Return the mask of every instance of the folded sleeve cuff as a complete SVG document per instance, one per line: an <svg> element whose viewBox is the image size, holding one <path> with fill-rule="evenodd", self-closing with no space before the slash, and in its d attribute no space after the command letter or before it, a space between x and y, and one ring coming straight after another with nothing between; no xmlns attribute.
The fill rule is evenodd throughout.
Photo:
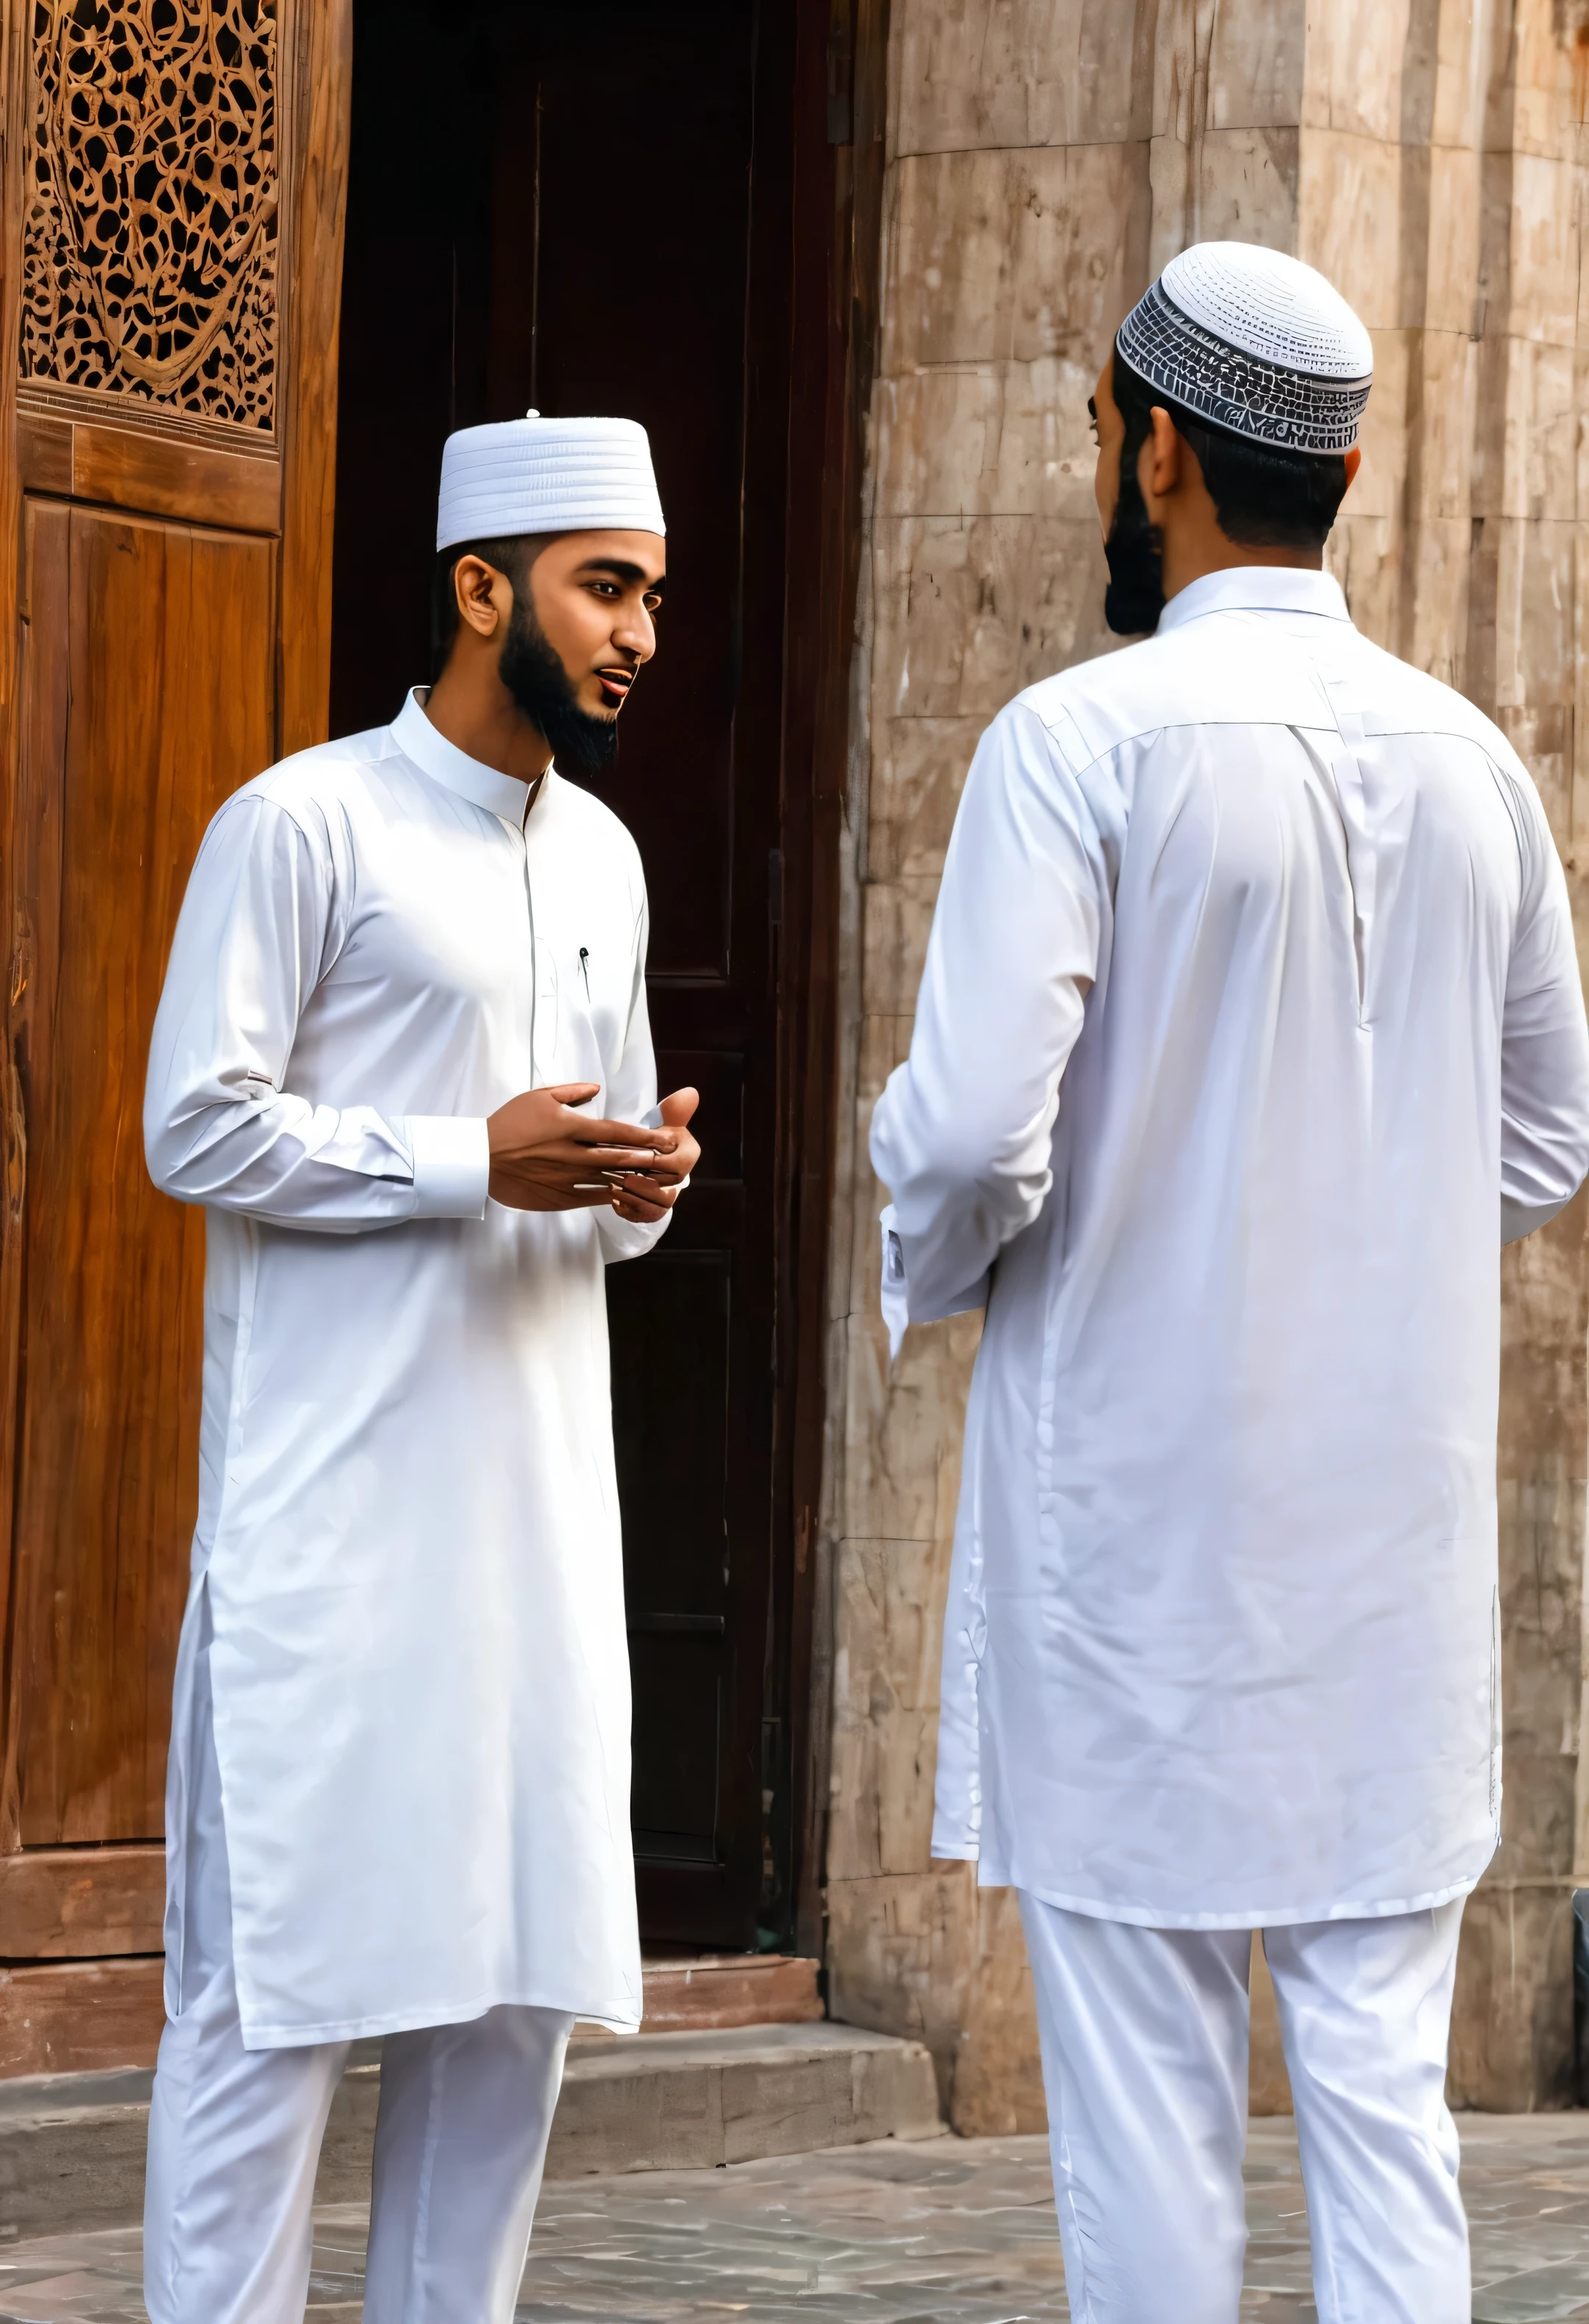
<svg viewBox="0 0 1589 2324"><path fill-rule="evenodd" d="M487 1127L485 1117L409 1117L405 1124L412 1157L415 1202L412 1217L483 1218L488 1190L490 1157Z"/></svg>

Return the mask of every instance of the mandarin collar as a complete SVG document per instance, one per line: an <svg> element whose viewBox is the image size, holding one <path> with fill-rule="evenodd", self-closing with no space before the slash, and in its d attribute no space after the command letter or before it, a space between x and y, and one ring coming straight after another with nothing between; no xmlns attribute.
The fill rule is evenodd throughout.
<svg viewBox="0 0 1589 2324"><path fill-rule="evenodd" d="M1158 635L1213 612L1233 610L1300 613L1349 623L1352 619L1339 583L1325 571L1261 565L1243 565L1206 575L1192 582L1169 601L1159 617Z"/></svg>
<svg viewBox="0 0 1589 2324"><path fill-rule="evenodd" d="M464 753L431 724L423 706L430 688L420 686L411 689L397 717L392 722L390 732L399 749L427 776L522 831L533 787L491 768ZM540 786L543 791L553 770L550 766Z"/></svg>

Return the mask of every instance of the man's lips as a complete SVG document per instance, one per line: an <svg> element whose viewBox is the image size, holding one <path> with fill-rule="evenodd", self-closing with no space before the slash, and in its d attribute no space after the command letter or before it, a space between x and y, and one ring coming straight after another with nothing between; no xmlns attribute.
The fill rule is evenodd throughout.
<svg viewBox="0 0 1589 2324"><path fill-rule="evenodd" d="M625 699L633 681L633 673L620 669L603 669L596 673L605 703L611 707L620 707Z"/></svg>

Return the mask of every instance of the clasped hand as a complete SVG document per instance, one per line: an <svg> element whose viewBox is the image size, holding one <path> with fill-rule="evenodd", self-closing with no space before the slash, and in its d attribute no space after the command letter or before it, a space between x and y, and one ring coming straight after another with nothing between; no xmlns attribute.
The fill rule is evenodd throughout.
<svg viewBox="0 0 1589 2324"><path fill-rule="evenodd" d="M608 1207L632 1223L654 1223L666 1216L699 1157L699 1147L687 1127L699 1102L694 1088L678 1090L661 1102L662 1128L654 1130L587 1116L576 1110L598 1093L599 1084L574 1084L530 1090L511 1099L489 1117L490 1196L505 1206L529 1211L559 1211L584 1207Z"/></svg>

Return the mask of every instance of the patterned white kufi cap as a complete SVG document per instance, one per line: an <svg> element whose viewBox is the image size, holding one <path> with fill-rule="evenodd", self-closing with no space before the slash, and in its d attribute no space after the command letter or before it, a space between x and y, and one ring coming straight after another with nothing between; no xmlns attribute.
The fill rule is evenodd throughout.
<svg viewBox="0 0 1589 2324"><path fill-rule="evenodd" d="M523 419L463 429L448 437L443 450L437 534L438 550L466 541L585 530L628 530L666 533L645 429L633 420L595 417L547 419L531 410Z"/></svg>
<svg viewBox="0 0 1589 2324"><path fill-rule="evenodd" d="M1372 349L1369 334L1345 300L1321 273L1292 257L1255 244L1213 241L1194 245L1173 259L1122 324L1115 346L1124 363L1168 399L1209 424L1268 446L1321 455L1344 452L1354 443L1372 383Z"/></svg>

